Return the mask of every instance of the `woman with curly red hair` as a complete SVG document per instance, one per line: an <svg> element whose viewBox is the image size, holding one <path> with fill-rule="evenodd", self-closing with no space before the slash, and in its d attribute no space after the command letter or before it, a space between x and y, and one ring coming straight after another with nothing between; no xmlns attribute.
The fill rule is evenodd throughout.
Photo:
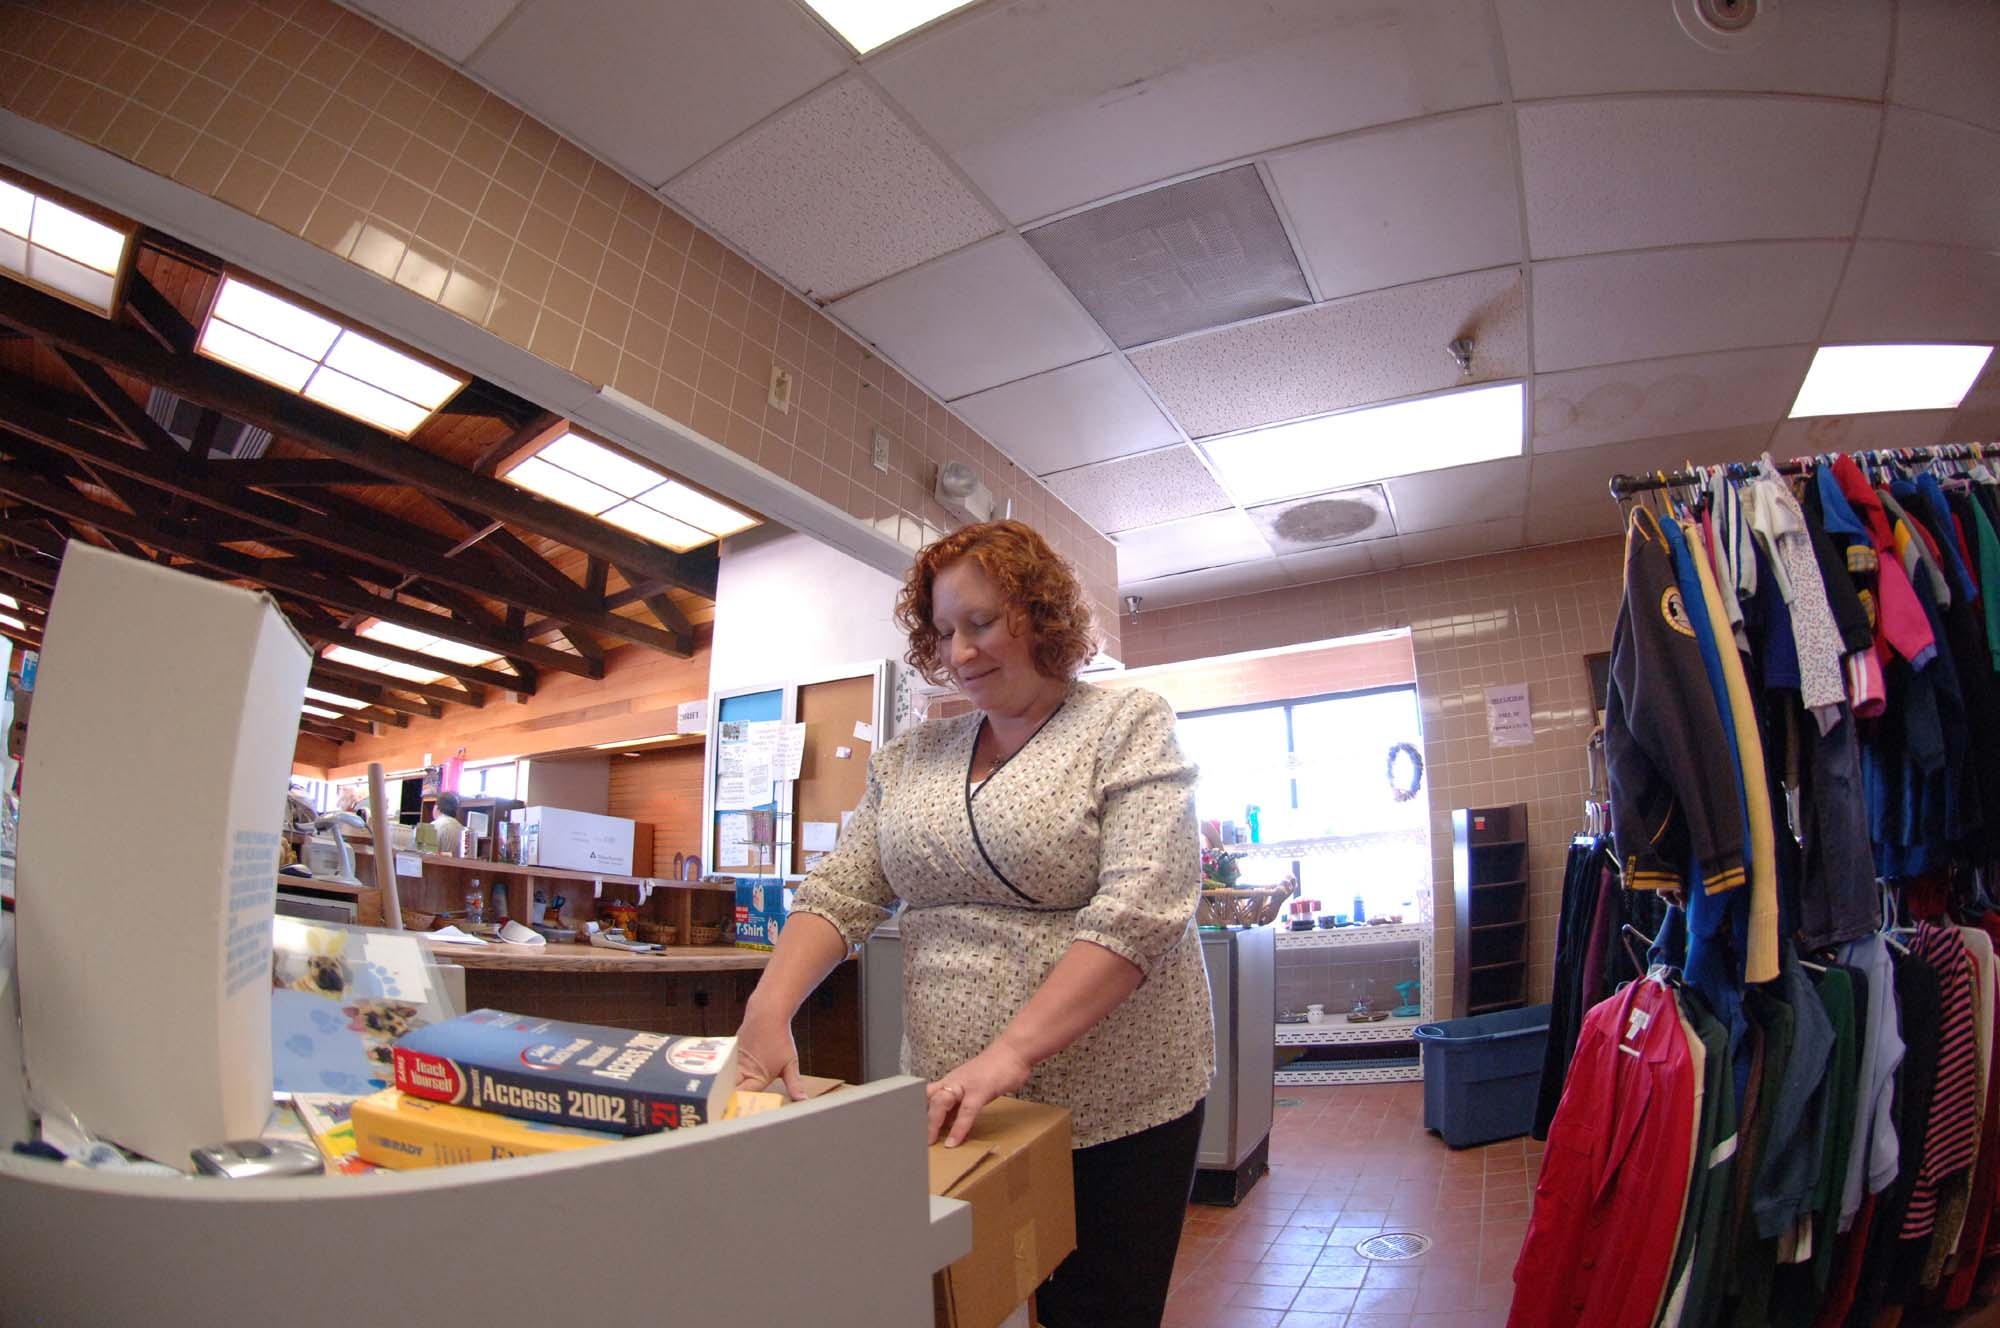
<svg viewBox="0 0 2000 1328"><path fill-rule="evenodd" d="M1037 1292L1037 1314L1046 1328L1159 1324L1192 1178L1214 1053L1209 994L1194 918L1200 879L1192 768L1174 741L1174 712L1160 696L1139 689L1103 690L1075 678L1095 646L1090 613L1075 575L1038 534L1018 521L966 526L920 551L897 601L897 620L909 635L908 663L933 682L953 682L977 711L924 723L881 748L870 762L867 790L836 850L808 875L739 1030L740 1086L761 1088L779 1079L797 1097L797 1060L789 1025L804 997L901 902L905 1001L904 1070L928 1080L929 1136L957 1145L992 1099L1013 1094L1071 1111L1078 1247Z"/></svg>

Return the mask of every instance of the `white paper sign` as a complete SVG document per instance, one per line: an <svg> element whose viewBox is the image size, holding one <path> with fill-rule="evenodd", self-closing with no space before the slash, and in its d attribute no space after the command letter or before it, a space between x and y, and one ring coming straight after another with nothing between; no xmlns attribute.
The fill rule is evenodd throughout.
<svg viewBox="0 0 2000 1328"><path fill-rule="evenodd" d="M1518 747L1532 745L1534 736L1528 683L1519 683L1485 690L1490 747Z"/></svg>
<svg viewBox="0 0 2000 1328"><path fill-rule="evenodd" d="M489 832L490 818L489 813L476 811L468 813L465 819L466 828L470 829L475 836L484 836Z"/></svg>
<svg viewBox="0 0 2000 1328"><path fill-rule="evenodd" d="M718 843L717 852L717 868L724 868L748 865L752 862L749 843L750 819L747 814L735 813L719 816L717 824Z"/></svg>
<svg viewBox="0 0 2000 1328"><path fill-rule="evenodd" d="M676 731L682 734L698 734L707 732L707 712L705 699L678 703Z"/></svg>
<svg viewBox="0 0 2000 1328"><path fill-rule="evenodd" d="M839 827L836 822L805 821L803 825L803 849L807 852L826 852L835 849Z"/></svg>
<svg viewBox="0 0 2000 1328"><path fill-rule="evenodd" d="M736 810L759 806L771 800L773 774L770 761L771 749L757 744L746 738L741 741L725 741L718 747L716 805L719 810ZM744 730L758 727L745 724Z"/></svg>
<svg viewBox="0 0 2000 1328"><path fill-rule="evenodd" d="M856 721L853 730L853 736L858 740L872 745L875 741L875 729L872 724L864 721Z"/></svg>
<svg viewBox="0 0 2000 1328"><path fill-rule="evenodd" d="M416 853L398 853L394 856L395 871L398 876L422 877L422 860Z"/></svg>
<svg viewBox="0 0 2000 1328"><path fill-rule="evenodd" d="M801 777L802 760L806 737L806 725L802 722L781 726L776 774L779 779L796 780Z"/></svg>
<svg viewBox="0 0 2000 1328"><path fill-rule="evenodd" d="M843 745L836 747L834 755L838 759L846 760L851 758L853 754L853 748Z"/></svg>

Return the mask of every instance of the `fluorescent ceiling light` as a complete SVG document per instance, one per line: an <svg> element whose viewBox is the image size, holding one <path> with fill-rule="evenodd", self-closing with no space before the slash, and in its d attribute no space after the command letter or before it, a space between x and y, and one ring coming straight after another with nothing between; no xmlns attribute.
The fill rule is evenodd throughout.
<svg viewBox="0 0 2000 1328"><path fill-rule="evenodd" d="M565 429L502 473L501 478L558 503L596 517L681 553L758 524L759 519L706 495L637 460Z"/></svg>
<svg viewBox="0 0 2000 1328"><path fill-rule="evenodd" d="M130 253L132 233L123 231L11 183L0 181L0 269L44 290L107 316L112 312L119 279Z"/></svg>
<svg viewBox="0 0 2000 1328"><path fill-rule="evenodd" d="M1897 411L1956 409L1980 375L1993 348L1985 345L1911 345L1826 346L1818 349L1790 413L1790 418Z"/></svg>
<svg viewBox="0 0 2000 1328"><path fill-rule="evenodd" d="M362 700L307 686L304 690L305 696L330 704L350 709L364 708L368 703Z"/></svg>
<svg viewBox="0 0 2000 1328"><path fill-rule="evenodd" d="M19 605L17 600L11 595L0 593L0 607L12 609L18 609Z"/></svg>
<svg viewBox="0 0 2000 1328"><path fill-rule="evenodd" d="M662 476L655 470L572 433L565 432L542 448L538 454L542 460L612 491L622 497L631 498L659 484Z"/></svg>
<svg viewBox="0 0 2000 1328"><path fill-rule="evenodd" d="M641 738L603 743L593 745L593 750L613 750L675 740L680 736L677 732Z"/></svg>
<svg viewBox="0 0 2000 1328"><path fill-rule="evenodd" d="M492 650L469 645L386 621L376 620L364 626L359 634L376 641L455 662L472 665L482 665L499 658Z"/></svg>
<svg viewBox="0 0 2000 1328"><path fill-rule="evenodd" d="M717 537L733 534L757 524L756 519L675 481L669 482L640 495L639 502Z"/></svg>
<svg viewBox="0 0 2000 1328"><path fill-rule="evenodd" d="M438 672L396 662L344 646L334 646L324 653L328 659L389 676L424 683L434 682L442 675Z"/></svg>
<svg viewBox="0 0 2000 1328"><path fill-rule="evenodd" d="M467 382L278 296L226 276L198 340L198 349L207 355L406 439Z"/></svg>
<svg viewBox="0 0 2000 1328"><path fill-rule="evenodd" d="M504 478L529 491L591 515L598 515L619 503L621 495L549 463L537 456L528 459L505 474Z"/></svg>
<svg viewBox="0 0 2000 1328"><path fill-rule="evenodd" d="M945 14L964 6L969 0L806 0L807 4L860 54L864 54Z"/></svg>
<svg viewBox="0 0 2000 1328"><path fill-rule="evenodd" d="M1198 443L1231 493L1245 506L1354 486L1377 480L1519 455L1523 449L1524 394L1521 382L1510 382L1297 421L1203 440Z"/></svg>
<svg viewBox="0 0 2000 1328"><path fill-rule="evenodd" d="M626 502L602 514L604 520L645 538L664 545L678 552L684 552L712 541L712 535L669 517L642 503Z"/></svg>
<svg viewBox="0 0 2000 1328"><path fill-rule="evenodd" d="M19 631L26 631L26 625L24 621L12 615L0 614L0 625L4 625Z"/></svg>
<svg viewBox="0 0 2000 1328"><path fill-rule="evenodd" d="M344 717L338 712L309 704L302 706L302 713L328 719L339 719Z"/></svg>

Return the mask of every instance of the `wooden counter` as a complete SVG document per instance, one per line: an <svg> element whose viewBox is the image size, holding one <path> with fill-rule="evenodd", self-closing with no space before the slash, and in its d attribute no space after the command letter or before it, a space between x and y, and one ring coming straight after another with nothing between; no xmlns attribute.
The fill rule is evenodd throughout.
<svg viewBox="0 0 2000 1328"><path fill-rule="evenodd" d="M727 946L698 947L678 946L655 952L632 952L569 942L551 942L542 946L515 945L502 942L480 945L435 941L420 933L412 933L424 940L438 962L458 964L468 969L563 973L680 973L761 971L769 961L770 953Z"/></svg>

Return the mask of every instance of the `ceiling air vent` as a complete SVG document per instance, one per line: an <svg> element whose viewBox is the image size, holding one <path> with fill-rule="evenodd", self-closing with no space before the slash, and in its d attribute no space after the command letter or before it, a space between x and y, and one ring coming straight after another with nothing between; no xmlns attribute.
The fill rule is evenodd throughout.
<svg viewBox="0 0 2000 1328"><path fill-rule="evenodd" d="M1354 489L1247 509L1277 553L1283 554L1389 536L1397 533L1381 486L1371 485Z"/></svg>
<svg viewBox="0 0 2000 1328"><path fill-rule="evenodd" d="M205 409L162 389L151 388L147 403L147 414L185 447L189 448ZM273 437L268 431L225 417L221 418L212 442L210 454L241 460L254 459L263 455Z"/></svg>
<svg viewBox="0 0 2000 1328"><path fill-rule="evenodd" d="M1026 232L1024 236L1120 348L1126 348L1304 305L1312 299L1294 250L1255 166L1242 166L1122 199Z"/></svg>

